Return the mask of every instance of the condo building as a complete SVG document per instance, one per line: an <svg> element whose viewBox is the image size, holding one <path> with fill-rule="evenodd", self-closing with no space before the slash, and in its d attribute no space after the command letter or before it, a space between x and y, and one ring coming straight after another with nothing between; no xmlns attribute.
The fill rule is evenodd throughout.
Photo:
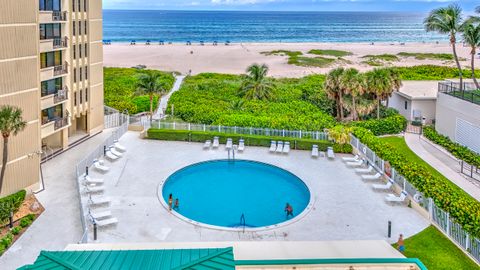
<svg viewBox="0 0 480 270"><path fill-rule="evenodd" d="M7 169L1 197L25 188L32 190L38 187L40 176L40 162L103 130L103 69L102 32L102 2L97 0L4 0L0 12L0 105L6 104L20 107L23 111L23 118L28 123L25 130L10 139Z"/></svg>

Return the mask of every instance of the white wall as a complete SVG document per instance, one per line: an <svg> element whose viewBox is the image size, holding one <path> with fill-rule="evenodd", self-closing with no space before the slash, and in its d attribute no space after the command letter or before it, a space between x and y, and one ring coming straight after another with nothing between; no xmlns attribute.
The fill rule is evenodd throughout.
<svg viewBox="0 0 480 270"><path fill-rule="evenodd" d="M392 96L389 100L389 107L398 110L400 114L404 116L407 120L411 121L412 115L412 106L411 101L395 92L394 92ZM405 101L407 101L407 109L405 109Z"/></svg>
<svg viewBox="0 0 480 270"><path fill-rule="evenodd" d="M436 101L434 100L413 100L412 103L412 118L413 116L413 112L414 110L418 110L422 112L422 117L426 117L426 123L430 125L435 118L436 116Z"/></svg>

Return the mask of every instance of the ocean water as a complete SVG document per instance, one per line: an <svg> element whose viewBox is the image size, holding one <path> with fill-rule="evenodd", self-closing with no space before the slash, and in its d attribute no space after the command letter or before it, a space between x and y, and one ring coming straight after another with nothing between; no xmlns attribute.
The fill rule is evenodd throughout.
<svg viewBox="0 0 480 270"><path fill-rule="evenodd" d="M245 220L245 224L249 227L259 227L272 225L285 222L287 218L284 208L288 202L293 208L294 216L298 216L307 206L310 200L310 193L306 185L296 176L284 170L274 166L257 162L241 160L230 161L226 160L216 160L196 164L186 167L176 172L168 178L162 190L163 199L168 203L169 194L172 194L174 199L179 198L179 209L175 211L187 218L206 224L225 227L238 227L243 213Z"/></svg>
<svg viewBox="0 0 480 270"><path fill-rule="evenodd" d="M237 42L424 42L447 41L446 37L425 31L422 23L426 13L360 12L245 12L223 11L141 11L119 10L104 10L104 39L116 42L127 42L131 40L144 41L149 39L153 42L163 41L176 43L189 41L197 43L201 41L210 42L217 41L222 43L226 41Z"/></svg>

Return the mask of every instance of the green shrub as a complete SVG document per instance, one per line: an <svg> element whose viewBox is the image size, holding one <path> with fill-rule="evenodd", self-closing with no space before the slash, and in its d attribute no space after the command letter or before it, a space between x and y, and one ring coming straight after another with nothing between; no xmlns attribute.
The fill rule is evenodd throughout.
<svg viewBox="0 0 480 270"><path fill-rule="evenodd" d="M9 219L10 213L11 211L16 212L25 200L26 192L25 190L22 190L18 192L2 198L0 198L0 223L3 223Z"/></svg>
<svg viewBox="0 0 480 270"><path fill-rule="evenodd" d="M13 234L10 232L8 232L0 241L0 245L6 247L4 248L8 248L11 244L13 240Z"/></svg>
<svg viewBox="0 0 480 270"><path fill-rule="evenodd" d="M397 114L383 119L372 119L364 121L359 121L350 123L351 126L358 127L362 127L371 131L377 136L385 135L390 134L396 134L400 133L405 130L407 124L407 120L401 114Z"/></svg>
<svg viewBox="0 0 480 270"><path fill-rule="evenodd" d="M22 229L22 228L21 226L17 226L13 228L12 229L11 231L13 235L18 235Z"/></svg>
<svg viewBox="0 0 480 270"><path fill-rule="evenodd" d="M0 241L0 256L5 252L6 248L3 244L2 245Z"/></svg>
<svg viewBox="0 0 480 270"><path fill-rule="evenodd" d="M427 197L432 198L437 206L450 213L450 217L460 224L467 231L476 237L480 237L480 203L458 187L452 184L448 179L435 176L423 165L417 163L407 158L404 154L400 153L392 146L376 137L372 132L363 128L355 128L353 134L377 154L381 158L387 161L415 187Z"/></svg>
<svg viewBox="0 0 480 270"><path fill-rule="evenodd" d="M350 145L340 145L327 141L322 140L289 138L285 137L265 136L253 135L229 134L214 132L191 131L179 130L157 129L149 129L147 133L149 139L165 140L172 141L180 141L203 142L207 140L212 140L214 136L219 137L219 142L224 145L229 137L232 139L234 144L238 144L240 139L244 139L246 146L258 146L269 147L272 140L279 141L290 142L292 149L305 150L311 150L313 145L318 145L320 151L326 151L328 147L333 146L335 151L339 153L351 153L352 149Z"/></svg>
<svg viewBox="0 0 480 270"><path fill-rule="evenodd" d="M432 127L428 126L423 129L423 134L426 138L435 143L443 147L453 155L458 158L473 166L480 167L480 155L472 151L468 148L450 140L449 137L440 134Z"/></svg>
<svg viewBox="0 0 480 270"><path fill-rule="evenodd" d="M32 219L28 216L26 216L20 219L20 223L19 223L22 228L25 228L32 224L33 219Z"/></svg>
<svg viewBox="0 0 480 270"><path fill-rule="evenodd" d="M400 73L401 80L442 80L452 78L459 78L459 73L457 68L445 66L425 65L418 65L420 66L406 67L392 67ZM463 69L463 74L466 79L471 77L471 71ZM476 70L475 73L477 77L480 76L480 71Z"/></svg>
<svg viewBox="0 0 480 270"><path fill-rule="evenodd" d="M352 55L352 53L348 51L336 50L327 50L313 49L308 52L308 54L323 55L339 57L343 57Z"/></svg>

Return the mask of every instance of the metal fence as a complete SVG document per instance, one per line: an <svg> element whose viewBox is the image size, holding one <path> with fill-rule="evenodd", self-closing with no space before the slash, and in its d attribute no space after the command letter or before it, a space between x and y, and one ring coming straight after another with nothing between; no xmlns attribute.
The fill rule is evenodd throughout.
<svg viewBox="0 0 480 270"><path fill-rule="evenodd" d="M124 123L128 121L128 116L126 113L122 113L115 109L107 106L104 106L104 128L107 129L117 127L123 125Z"/></svg>
<svg viewBox="0 0 480 270"><path fill-rule="evenodd" d="M442 82L440 83L439 84L439 92L440 92L468 101L476 104L480 104L480 90L477 89L474 84L468 83L469 84L465 83L462 90L460 90L460 85L457 83Z"/></svg>
<svg viewBox="0 0 480 270"><path fill-rule="evenodd" d="M93 163L96 160L100 158L104 155L104 148L110 146L128 131L128 115L118 114L118 119L116 123L120 124L114 127L118 127L108 138L95 148L92 152L79 162L76 164L75 169L77 193L79 199L80 213L80 218L82 225L83 233L81 238L79 242L84 243L88 242L88 227L84 206L86 203L82 197L81 190L82 182L82 178L86 173L88 169ZM114 113L109 115L115 115ZM125 121L121 119L126 119Z"/></svg>
<svg viewBox="0 0 480 270"><path fill-rule="evenodd" d="M298 131L261 128L243 127L215 125L196 124L186 123L182 123L159 121L153 121L151 125L152 128L164 129L181 130L197 131L214 132L230 134L257 135L261 136L284 137L303 139L328 140L328 133L321 131ZM149 123L145 123L147 128L150 123L147 121L145 121Z"/></svg>
<svg viewBox="0 0 480 270"><path fill-rule="evenodd" d="M392 180L397 184L425 209L429 214L430 221L438 226L444 234L461 247L464 251L468 253L480 264L480 240L472 236L464 230L460 225L450 218L449 213L436 206L432 198L425 198L422 193L418 191L415 187L408 182L407 179L400 174L393 168L388 169L385 165L385 161L378 157L375 152L370 149L357 138L351 135L351 145L366 157L368 163L380 172L384 173L384 176Z"/></svg>

